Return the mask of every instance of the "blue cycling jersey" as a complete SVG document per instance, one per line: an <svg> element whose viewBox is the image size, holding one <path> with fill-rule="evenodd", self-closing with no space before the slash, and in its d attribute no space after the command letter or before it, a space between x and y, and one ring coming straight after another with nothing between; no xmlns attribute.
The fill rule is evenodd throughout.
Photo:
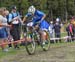
<svg viewBox="0 0 75 62"><path fill-rule="evenodd" d="M33 16L32 20L34 24L39 21L41 21L42 18L45 14L42 12L38 10L36 10ZM44 28L48 29L49 25L44 19L40 24L40 28ZM25 16L27 17L32 16L30 13L27 13Z"/></svg>
<svg viewBox="0 0 75 62"><path fill-rule="evenodd" d="M41 20L41 19L45 14L42 12L38 10L36 10L33 16L33 22L37 22ZM32 16L30 13L28 13L27 12L26 17Z"/></svg>

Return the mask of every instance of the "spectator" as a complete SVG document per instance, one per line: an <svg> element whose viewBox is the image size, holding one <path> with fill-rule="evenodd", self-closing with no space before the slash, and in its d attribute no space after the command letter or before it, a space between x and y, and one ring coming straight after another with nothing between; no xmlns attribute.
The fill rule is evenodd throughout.
<svg viewBox="0 0 75 62"><path fill-rule="evenodd" d="M7 16L8 22L8 24L12 24L13 27L12 28L10 31L10 32L12 36L14 41L16 41L20 39L20 31L19 27L21 19L20 16L19 12L17 10L16 6L13 5L11 8L11 13ZM14 45L14 48L19 48L18 44L16 42ZM9 45L9 47L10 47L10 46Z"/></svg>
<svg viewBox="0 0 75 62"><path fill-rule="evenodd" d="M73 42L74 39L72 38L74 37L73 30L73 25L70 21L70 23L67 27L66 30L68 34L68 36L70 36ZM68 38L68 40L67 38L68 42L72 41Z"/></svg>
<svg viewBox="0 0 75 62"><path fill-rule="evenodd" d="M73 26L72 30L73 28L73 38L74 36L73 40L75 40L75 22L74 20Z"/></svg>
<svg viewBox="0 0 75 62"><path fill-rule="evenodd" d="M57 22L56 22L53 28L55 33L55 37L57 38L61 38L61 32L60 31L61 27L59 23ZM59 40L61 43L61 39L57 40L56 39L56 44Z"/></svg>
<svg viewBox="0 0 75 62"><path fill-rule="evenodd" d="M52 22L51 20L49 29L50 33L50 38L53 38L54 36L53 24L53 20ZM49 41L52 43L54 43L54 41L52 40Z"/></svg>
<svg viewBox="0 0 75 62"><path fill-rule="evenodd" d="M3 8L0 8L0 44L8 42L7 41L7 34L6 27L11 27L11 25L8 25L7 22L6 15L8 15L8 9L7 11L5 7L1 7ZM7 50L6 45L1 45L2 50L4 51L8 51L8 48Z"/></svg>

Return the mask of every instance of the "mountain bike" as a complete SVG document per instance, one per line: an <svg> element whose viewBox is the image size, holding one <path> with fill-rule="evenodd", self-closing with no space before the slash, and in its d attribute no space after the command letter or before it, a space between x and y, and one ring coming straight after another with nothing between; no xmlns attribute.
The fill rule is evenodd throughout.
<svg viewBox="0 0 75 62"><path fill-rule="evenodd" d="M25 28L26 26L26 32L24 32L25 44L27 53L30 55L35 53L36 45L37 43L41 46L44 51L47 51L49 49L50 45L50 36L48 31L46 30L40 30L38 27L38 31L34 28L36 27L24 25ZM43 39L40 32L42 32L43 35L44 33L44 39L45 37L44 41Z"/></svg>

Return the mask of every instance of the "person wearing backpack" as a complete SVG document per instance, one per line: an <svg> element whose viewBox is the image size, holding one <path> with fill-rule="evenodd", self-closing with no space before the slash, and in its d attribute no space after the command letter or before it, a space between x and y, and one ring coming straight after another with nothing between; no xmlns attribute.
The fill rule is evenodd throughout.
<svg viewBox="0 0 75 62"><path fill-rule="evenodd" d="M66 39L68 40L68 42L72 40L73 41L74 41L73 36L74 38L74 32L73 34L74 28L73 30L74 27L71 21L70 20L70 24L67 26L66 30L69 37L70 35L71 39L70 38Z"/></svg>
<svg viewBox="0 0 75 62"><path fill-rule="evenodd" d="M20 40L20 32L19 27L21 19L20 16L19 12L17 10L16 6L14 4L11 8L11 13L7 16L7 20L9 21L7 21L9 25L12 25L12 27L10 31L10 32L12 36L14 41ZM16 43L14 43L14 48L19 48L18 44ZM11 45L8 46L11 47Z"/></svg>

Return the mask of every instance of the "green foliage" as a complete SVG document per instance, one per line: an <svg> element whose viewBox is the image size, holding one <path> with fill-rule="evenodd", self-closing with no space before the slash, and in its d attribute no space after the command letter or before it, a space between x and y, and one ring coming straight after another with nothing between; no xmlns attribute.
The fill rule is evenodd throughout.
<svg viewBox="0 0 75 62"><path fill-rule="evenodd" d="M4 6L7 7L10 11L11 9L9 8L13 5L16 5L17 6L19 11L21 11L23 15L27 13L27 10L30 5L33 5L38 9L45 12L48 16L55 18L59 16L63 19L65 19L67 15L66 12L67 12L69 17L70 15L74 16L75 14L75 0L0 0L0 7Z"/></svg>

